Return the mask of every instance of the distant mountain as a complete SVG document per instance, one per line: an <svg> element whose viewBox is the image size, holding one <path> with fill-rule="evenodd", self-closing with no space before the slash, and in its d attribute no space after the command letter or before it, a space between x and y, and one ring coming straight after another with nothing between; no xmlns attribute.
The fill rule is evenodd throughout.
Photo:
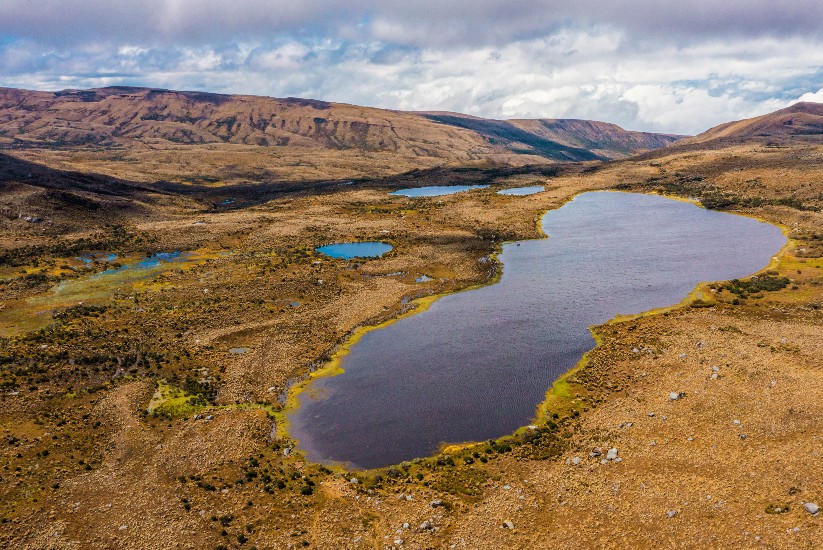
<svg viewBox="0 0 823 550"><path fill-rule="evenodd" d="M685 146L714 143L734 143L753 140L777 140L793 138L807 139L815 141L823 141L823 103L801 102L786 108L759 117L721 124L693 137L684 139L676 144L680 146Z"/></svg>
<svg viewBox="0 0 823 550"><path fill-rule="evenodd" d="M495 143L500 144L515 152L527 154L540 154L551 158L563 156L578 159L619 159L641 152L664 147L684 137L679 135L627 131L617 125L603 122L574 119L523 119L501 120L486 119L453 113L421 113L426 117L437 122L473 130Z"/></svg>
<svg viewBox="0 0 823 550"><path fill-rule="evenodd" d="M406 159L429 159L420 166L477 161L487 159L507 163L608 160L663 146L675 140L680 136L628 132L612 124L575 120L489 120L451 113L411 113L296 98L276 98L124 87L44 92L0 88L0 143L8 148L44 147L153 148L165 145L192 145L227 144L262 147L280 151L335 151L390 152Z"/></svg>

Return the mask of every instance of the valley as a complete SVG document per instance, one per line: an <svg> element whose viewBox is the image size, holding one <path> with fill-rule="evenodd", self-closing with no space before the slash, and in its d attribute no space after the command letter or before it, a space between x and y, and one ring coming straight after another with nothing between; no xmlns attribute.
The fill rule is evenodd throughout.
<svg viewBox="0 0 823 550"><path fill-rule="evenodd" d="M0 544L20 548L330 548L639 547L648 546L813 548L820 537L819 521L803 505L823 502L823 474L813 465L823 454L818 428L823 412L823 329L823 149L820 104L801 104L756 120L731 124L676 142L674 136L632 134L603 123L489 120L442 113L406 113L303 100L117 88L56 93L2 90L0 154L0 362ZM500 275L499 250L504 242L541 238L538 219L580 193L599 190L654 193L698 202L707 208L756 218L781 226L790 242L757 277L700 283L698 297L654 314L620 317L591 329L598 345L548 390L533 428L381 468L361 470L311 463L279 427L289 388L326 364L354 332L408 314L414 303L493 281ZM379 240L394 247L377 258L334 259L315 251L323 244ZM122 279L97 295L92 284L127 265L179 252L186 261L157 264L143 277ZM440 185L487 186L451 195L424 198L389 195L396 190ZM29 315L35 304L48 304L60 284L77 290L79 298ZM500 195L499 190L538 185L546 190L526 196Z"/></svg>

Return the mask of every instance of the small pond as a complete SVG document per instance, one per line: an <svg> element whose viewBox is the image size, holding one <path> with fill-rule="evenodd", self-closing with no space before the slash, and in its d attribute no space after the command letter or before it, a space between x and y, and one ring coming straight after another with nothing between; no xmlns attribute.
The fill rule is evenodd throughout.
<svg viewBox="0 0 823 550"><path fill-rule="evenodd" d="M402 189L388 194L395 196L418 197L429 197L444 196L476 189L481 189L489 187L488 185L449 185L445 186L431 186Z"/></svg>
<svg viewBox="0 0 823 550"><path fill-rule="evenodd" d="M618 314L632 314L679 303L700 282L745 277L765 267L787 241L778 227L746 217L702 209L693 204L651 195L609 192L589 192L544 215L541 227L551 238L505 244L499 258L504 265L501 280L496 284L439 298L427 310L364 334L342 359L343 375L315 378L298 397L298 407L289 413L290 433L312 460L368 468L390 465L436 452L441 444L497 438L531 422L552 383L595 345L588 326L604 323Z"/></svg>
<svg viewBox="0 0 823 550"><path fill-rule="evenodd" d="M497 192L502 195L523 196L530 195L542 192L546 189L541 185L536 185L534 186L529 186L506 189Z"/></svg>
<svg viewBox="0 0 823 550"><path fill-rule="evenodd" d="M372 241L370 242L357 242L330 244L316 248L316 251L333 258L345 259L360 258L368 258L379 257L393 249L392 245L382 242Z"/></svg>
<svg viewBox="0 0 823 550"><path fill-rule="evenodd" d="M59 282L47 291L17 302L6 303L8 307L0 311L0 336L16 334L45 326L51 319L52 314L55 310L83 303L87 305L103 303L119 292L131 292L135 285L150 281L154 277L172 269L189 267L203 260L208 255L194 252L173 251L154 254L140 259L130 258L119 258L113 254L99 254L80 256L80 260L90 266L95 261L113 262L115 259L124 263L118 267L112 267L101 272Z"/></svg>
<svg viewBox="0 0 823 550"><path fill-rule="evenodd" d="M104 253L97 254L89 254L77 257L88 266L95 262L105 262L110 263L115 261L118 257L118 255L113 253L108 254Z"/></svg>

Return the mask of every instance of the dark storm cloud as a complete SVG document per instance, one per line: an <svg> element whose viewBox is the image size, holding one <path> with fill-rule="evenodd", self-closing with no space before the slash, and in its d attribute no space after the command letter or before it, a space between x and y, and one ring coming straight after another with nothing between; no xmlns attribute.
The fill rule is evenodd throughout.
<svg viewBox="0 0 823 550"><path fill-rule="evenodd" d="M675 3L656 0L549 0L448 2L441 0L421 0L408 2L325 0L160 0L124 1L118 0L4 0L0 5L0 34L46 43L63 44L95 42L146 44L160 43L213 44L229 40L268 39L277 36L305 37L318 36L351 40L377 40L420 47L498 44L545 35L562 26L606 26L625 31L635 40L675 40L684 42L741 36L823 36L823 3L819 0L681 0Z"/></svg>

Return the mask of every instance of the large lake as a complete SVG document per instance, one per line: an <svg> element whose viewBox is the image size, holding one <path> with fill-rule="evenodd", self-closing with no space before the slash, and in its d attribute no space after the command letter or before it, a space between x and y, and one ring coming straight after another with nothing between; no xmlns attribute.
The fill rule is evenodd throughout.
<svg viewBox="0 0 823 550"><path fill-rule="evenodd" d="M343 375L316 379L299 397L300 405L290 415L290 433L313 461L348 463L352 467L379 467L435 453L441 444L498 438L530 422L554 379L574 366L594 344L588 326L603 323L618 314L631 314L678 303L700 282L745 277L765 267L786 241L778 227L749 218L702 209L689 203L651 195L589 191L542 217L542 228L551 238L505 244L500 259L504 265L502 278L497 284L440 298L427 310L364 335L342 361Z"/></svg>

